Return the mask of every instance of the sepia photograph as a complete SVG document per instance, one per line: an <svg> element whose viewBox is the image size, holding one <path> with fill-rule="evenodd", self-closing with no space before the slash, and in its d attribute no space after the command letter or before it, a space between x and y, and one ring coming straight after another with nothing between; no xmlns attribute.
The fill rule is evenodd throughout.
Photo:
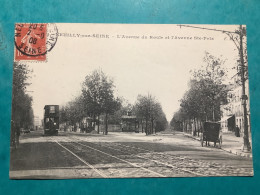
<svg viewBox="0 0 260 195"><path fill-rule="evenodd" d="M12 106L10 148L10 166L9 175L11 179L51 179L92 178L140 178L197 177L253 176L252 146L250 105L246 25L149 24L111 24L79 23L15 23L12 98Z"/></svg>

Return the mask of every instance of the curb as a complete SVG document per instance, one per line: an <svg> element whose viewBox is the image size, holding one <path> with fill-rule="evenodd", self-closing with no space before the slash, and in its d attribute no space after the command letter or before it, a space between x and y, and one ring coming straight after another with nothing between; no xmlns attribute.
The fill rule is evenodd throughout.
<svg viewBox="0 0 260 195"><path fill-rule="evenodd" d="M230 149L226 149L221 147L220 149L226 152L234 154L238 156L244 157L252 159L252 153L246 153ZM194 140L200 141L200 138L199 137L195 137L189 134L187 134L183 133L184 136L187 137L188 137Z"/></svg>
<svg viewBox="0 0 260 195"><path fill-rule="evenodd" d="M189 134L187 134L183 133L183 135L190 138L194 140L200 141L200 138L199 137L195 137Z"/></svg>
<svg viewBox="0 0 260 195"><path fill-rule="evenodd" d="M221 148L222 150L227 152L230 153L234 154L238 156L244 157L252 159L252 153L245 153L241 151L242 152L234 150L226 149Z"/></svg>

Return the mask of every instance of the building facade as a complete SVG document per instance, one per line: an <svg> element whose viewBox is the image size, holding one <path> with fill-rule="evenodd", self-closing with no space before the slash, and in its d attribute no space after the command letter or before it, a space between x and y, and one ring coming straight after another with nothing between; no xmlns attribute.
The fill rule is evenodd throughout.
<svg viewBox="0 0 260 195"><path fill-rule="evenodd" d="M227 96L227 101L228 103L224 105L221 105L221 110L222 114L221 121L221 127L223 132L234 131L235 131L236 126L238 126L240 130L240 133L243 134L244 130L244 116L242 101L241 96L242 98L242 87L240 83L240 77L237 73L232 79L232 83L228 86L230 87ZM250 103L248 98L247 103L247 109L248 125L249 133L251 133L250 126ZM247 96L249 97L249 90L248 79L245 83L245 91Z"/></svg>

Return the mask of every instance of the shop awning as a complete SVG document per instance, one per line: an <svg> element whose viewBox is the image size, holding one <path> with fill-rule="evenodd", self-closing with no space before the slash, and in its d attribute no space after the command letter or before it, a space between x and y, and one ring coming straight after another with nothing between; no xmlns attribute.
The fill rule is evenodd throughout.
<svg viewBox="0 0 260 195"><path fill-rule="evenodd" d="M226 121L232 117L236 115L229 115L231 116L226 116L221 118L220 122L222 122Z"/></svg>

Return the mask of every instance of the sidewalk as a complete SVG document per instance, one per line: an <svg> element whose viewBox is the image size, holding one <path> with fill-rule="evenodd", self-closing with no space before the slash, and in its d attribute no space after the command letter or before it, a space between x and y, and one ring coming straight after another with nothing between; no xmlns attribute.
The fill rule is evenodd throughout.
<svg viewBox="0 0 260 195"><path fill-rule="evenodd" d="M230 153L234 153L233 154L249 158L252 158L252 152L244 152L243 149L243 137L237 137L231 132L225 132L223 133L222 134L222 145L221 149ZM200 141L200 137L196 136L192 136L192 135L187 133L183 133L184 136ZM250 138L250 143L252 143L251 140Z"/></svg>

